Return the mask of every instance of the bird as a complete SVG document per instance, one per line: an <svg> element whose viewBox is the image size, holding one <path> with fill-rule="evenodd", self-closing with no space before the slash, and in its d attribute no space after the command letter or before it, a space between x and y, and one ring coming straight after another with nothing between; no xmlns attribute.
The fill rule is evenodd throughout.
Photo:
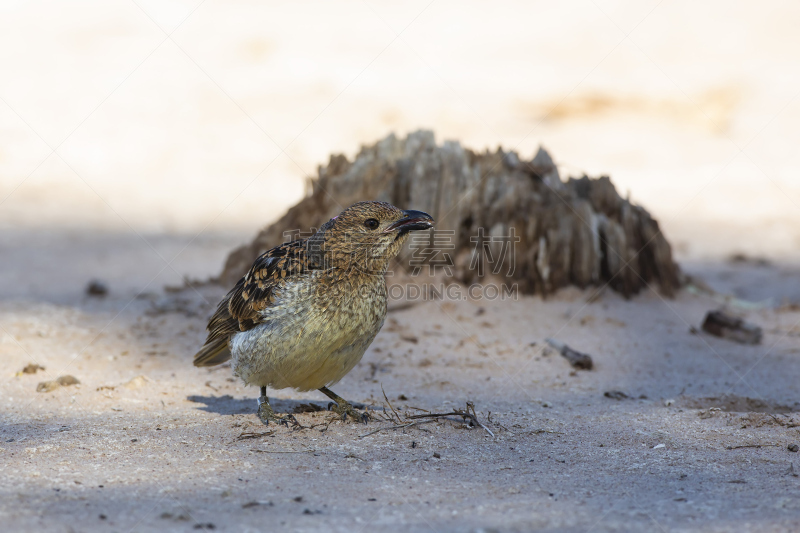
<svg viewBox="0 0 800 533"><path fill-rule="evenodd" d="M267 398L267 387L275 389L293 388L298 391L318 390L333 401L327 407L343 418L367 423L370 415L358 411L348 402L328 388L339 381L358 363L384 323L387 311L387 292L385 276L390 260L398 254L411 232L431 229L435 221L426 212L401 209L383 201L361 201L347 208L324 224L311 237L288 242L266 251L257 258L250 269L223 298L208 323L206 342L194 357L194 365L200 367L214 366L231 360L232 372L246 384L260 387L257 415L263 423L297 424L293 415L276 415Z"/></svg>

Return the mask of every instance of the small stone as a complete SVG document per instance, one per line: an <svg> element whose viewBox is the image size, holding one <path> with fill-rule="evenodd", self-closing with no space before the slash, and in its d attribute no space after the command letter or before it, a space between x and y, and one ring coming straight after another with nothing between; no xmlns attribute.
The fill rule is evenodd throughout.
<svg viewBox="0 0 800 533"><path fill-rule="evenodd" d="M799 451L800 451L800 447L798 444L794 443L788 445L788 450L795 453Z"/></svg>
<svg viewBox="0 0 800 533"><path fill-rule="evenodd" d="M738 317L729 314L723 311L713 311L708 312L702 325L703 331L715 336L735 341L744 344L760 344L763 335L762 328L754 324L749 323Z"/></svg>
<svg viewBox="0 0 800 533"><path fill-rule="evenodd" d="M108 291L107 287L102 281L96 280L91 280L86 288L86 294L90 296L98 297L102 297L107 295Z"/></svg>
<svg viewBox="0 0 800 533"><path fill-rule="evenodd" d="M37 385L36 392L50 392L62 386L78 385L81 382L73 376L69 375L65 375L58 378L56 380L41 382Z"/></svg>
<svg viewBox="0 0 800 533"><path fill-rule="evenodd" d="M438 459L442 457L441 456L438 452L434 452L433 455L433 457Z"/></svg>
<svg viewBox="0 0 800 533"><path fill-rule="evenodd" d="M41 366L37 364L32 363L27 365L23 368L21 372L25 374L34 374L38 371L41 370L45 370L45 367Z"/></svg>
<svg viewBox="0 0 800 533"><path fill-rule="evenodd" d="M65 375L59 377L56 381L62 386L67 386L80 384L80 381L72 375Z"/></svg>
<svg viewBox="0 0 800 533"><path fill-rule="evenodd" d="M123 387L132 390L138 389L143 387L147 384L149 380L144 375L140 375L133 378L127 382L121 385Z"/></svg>
<svg viewBox="0 0 800 533"><path fill-rule="evenodd" d="M652 448L654 449L658 449L665 448L665 444L661 443L662 444L657 444L657 445Z"/></svg>
<svg viewBox="0 0 800 533"><path fill-rule="evenodd" d="M50 392L62 386L55 380L50 381L41 382L37 385L36 392Z"/></svg>

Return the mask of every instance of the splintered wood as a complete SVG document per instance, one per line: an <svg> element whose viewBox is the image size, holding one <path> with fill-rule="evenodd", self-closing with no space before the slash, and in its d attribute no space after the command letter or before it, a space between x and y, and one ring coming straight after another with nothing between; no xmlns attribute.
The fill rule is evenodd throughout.
<svg viewBox="0 0 800 533"><path fill-rule="evenodd" d="M645 209L620 196L608 177L570 179L563 181L550 155L541 148L532 160L523 160L514 152L476 153L451 140L437 146L432 132L418 131L401 140L392 135L371 146L363 147L353 162L342 155L332 155L327 165L320 167L318 176L310 179L311 194L292 207L282 218L260 232L252 242L231 252L218 281L227 287L241 278L259 254L288 240L303 237L348 206L360 200L384 200L402 208L424 210L436 219L435 231L425 237L431 253L420 254L408 248L421 245L409 240L398 264L407 272L418 272L420 260L424 268L434 267L445 276L469 285L495 275L516 286L519 292L547 295L564 286L609 286L627 297L654 283L669 298L679 288L681 275L658 224Z"/></svg>

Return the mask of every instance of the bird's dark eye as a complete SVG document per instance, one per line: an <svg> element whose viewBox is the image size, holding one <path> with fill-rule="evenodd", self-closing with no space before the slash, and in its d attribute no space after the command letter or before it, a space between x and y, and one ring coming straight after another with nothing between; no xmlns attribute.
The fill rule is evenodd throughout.
<svg viewBox="0 0 800 533"><path fill-rule="evenodd" d="M371 230L377 229L379 225L379 221L373 218L368 218L364 223L365 227Z"/></svg>

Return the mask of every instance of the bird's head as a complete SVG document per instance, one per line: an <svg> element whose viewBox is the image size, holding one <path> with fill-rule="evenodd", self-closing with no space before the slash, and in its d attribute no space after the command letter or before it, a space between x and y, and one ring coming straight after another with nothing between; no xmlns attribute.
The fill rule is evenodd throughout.
<svg viewBox="0 0 800 533"><path fill-rule="evenodd" d="M324 253L325 261L331 266L340 267L351 266L370 273L384 273L390 259L398 254L410 232L433 228L433 218L426 213L419 211L403 210L385 202L365 201L352 205L322 226L318 232L309 241L311 247L317 246Z"/></svg>

